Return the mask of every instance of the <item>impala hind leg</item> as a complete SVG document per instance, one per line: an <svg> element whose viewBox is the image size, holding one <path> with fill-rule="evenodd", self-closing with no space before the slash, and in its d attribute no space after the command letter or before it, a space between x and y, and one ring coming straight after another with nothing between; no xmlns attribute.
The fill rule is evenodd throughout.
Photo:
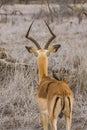
<svg viewBox="0 0 87 130"><path fill-rule="evenodd" d="M50 103L49 108L49 113L50 125L52 130L57 130L57 125L58 115L60 114L61 110L61 99L60 98L56 98L54 101L54 104L52 106L52 102Z"/></svg>
<svg viewBox="0 0 87 130"><path fill-rule="evenodd" d="M71 125L72 115L71 112L69 116L66 116L66 130L70 130L71 129Z"/></svg>
<svg viewBox="0 0 87 130"><path fill-rule="evenodd" d="M72 115L72 100L71 102L70 97L67 97L65 100L65 107L66 111L65 112L66 124L66 130L70 130L71 128Z"/></svg>
<svg viewBox="0 0 87 130"><path fill-rule="evenodd" d="M51 117L50 120L50 122L51 130L57 130L57 118L55 118Z"/></svg>
<svg viewBox="0 0 87 130"><path fill-rule="evenodd" d="M41 114L42 118L43 126L44 130L48 130L48 116L45 114L43 113Z"/></svg>

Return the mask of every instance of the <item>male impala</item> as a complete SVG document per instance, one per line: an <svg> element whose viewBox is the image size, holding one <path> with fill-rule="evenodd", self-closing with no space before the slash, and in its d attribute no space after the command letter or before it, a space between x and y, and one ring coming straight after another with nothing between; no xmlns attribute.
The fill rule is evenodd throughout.
<svg viewBox="0 0 87 130"><path fill-rule="evenodd" d="M51 129L53 130L57 130L57 120L58 116L61 117L64 115L65 115L66 121L66 129L69 130L70 130L71 127L72 113L73 98L74 99L73 93L67 84L63 81L59 81L53 78L48 76L48 56L53 52L55 53L60 48L59 44L51 46L53 47L48 48L49 45L56 36L55 35L52 31L47 23L46 24L49 30L52 35L52 36L47 42L44 48L45 49L42 49L36 40L29 36L28 36L33 23L31 24L26 35L26 39L27 38L33 42L36 45L37 49L34 49L36 48L26 46L26 50L27 49L29 53L33 53L36 57L37 55L37 59L39 74L39 84L37 94L37 99L38 103L41 113L43 122L44 130L48 130L48 119L49 117Z"/></svg>

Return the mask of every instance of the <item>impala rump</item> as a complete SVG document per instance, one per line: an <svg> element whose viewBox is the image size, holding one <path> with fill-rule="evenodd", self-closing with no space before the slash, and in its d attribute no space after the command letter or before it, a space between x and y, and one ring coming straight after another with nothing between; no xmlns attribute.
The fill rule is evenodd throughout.
<svg viewBox="0 0 87 130"><path fill-rule="evenodd" d="M58 110L59 111L58 115L61 119L63 116L63 115L67 115L68 116L71 111L71 101L69 96L72 95L73 98L73 94L71 90L64 81L59 81L55 79L48 76L44 77L42 81L41 81L39 86L38 89L38 97L44 99L46 99L47 103L47 105L49 105L49 101L52 106L53 106L51 111L52 111L54 117L55 115L55 114L57 111L57 108L61 110ZM66 107L68 110L68 112L66 112Z"/></svg>

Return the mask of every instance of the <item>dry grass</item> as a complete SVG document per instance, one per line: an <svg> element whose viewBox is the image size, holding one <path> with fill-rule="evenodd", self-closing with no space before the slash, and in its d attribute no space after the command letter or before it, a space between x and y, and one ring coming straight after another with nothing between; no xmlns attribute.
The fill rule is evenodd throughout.
<svg viewBox="0 0 87 130"><path fill-rule="evenodd" d="M6 48L6 53L5 57L0 57L0 130L8 130L6 129L13 130L22 130L26 129L31 130L38 128L38 129L42 129L42 123L41 125L40 115L36 100L36 92L38 84L38 79L36 62L36 58L32 55L28 54L24 46L26 45L33 46L33 44L25 38L26 32L33 18L35 18L40 12L40 5L33 6L35 5L25 6L16 5L14 6L6 6L8 12L11 12L15 9L17 9L28 15L19 16L19 15L14 16L9 16L6 22L4 23L0 21L0 48ZM48 21L50 26L53 30L57 36L57 37L52 44L57 44L57 43L61 44L61 48L58 53L51 55L49 59L49 76L55 74L59 80L65 80L69 84L73 91L75 95L75 102L73 112L73 119L72 130L78 130L80 127L80 130L86 130L87 128L85 125L87 118L87 84L87 30L86 26L87 22L87 19L84 18L80 25L78 23L78 19L73 16L63 17L63 15L57 14L54 17L54 22L51 24L50 19L49 13L45 7L43 9L45 13L42 13L39 18L35 22L31 31L31 35L37 39L41 44L42 46L47 40L50 35L48 30L43 21L44 19ZM58 121L58 129L64 130L65 128L63 119ZM55 8L55 11L59 10L59 6ZM2 49L0 49L0 55L2 55ZM1 10L3 11L3 7ZM33 9L36 8L36 10Z"/></svg>

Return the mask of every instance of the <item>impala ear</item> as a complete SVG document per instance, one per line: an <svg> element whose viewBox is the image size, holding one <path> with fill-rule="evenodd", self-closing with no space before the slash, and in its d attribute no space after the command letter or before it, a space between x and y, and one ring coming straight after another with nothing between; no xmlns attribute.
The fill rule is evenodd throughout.
<svg viewBox="0 0 87 130"><path fill-rule="evenodd" d="M25 47L29 53L34 53L34 54L37 58L38 54L38 53L36 49L32 47L25 46Z"/></svg>
<svg viewBox="0 0 87 130"><path fill-rule="evenodd" d="M32 47L25 46L25 47L29 53L36 53L36 49Z"/></svg>
<svg viewBox="0 0 87 130"><path fill-rule="evenodd" d="M51 52L55 52L53 53L57 52L57 50L62 46L59 44L55 45L54 45L50 48L49 49L50 54Z"/></svg>
<svg viewBox="0 0 87 130"><path fill-rule="evenodd" d="M61 46L60 44L56 44L58 45L53 45L53 52L57 52L58 50Z"/></svg>

